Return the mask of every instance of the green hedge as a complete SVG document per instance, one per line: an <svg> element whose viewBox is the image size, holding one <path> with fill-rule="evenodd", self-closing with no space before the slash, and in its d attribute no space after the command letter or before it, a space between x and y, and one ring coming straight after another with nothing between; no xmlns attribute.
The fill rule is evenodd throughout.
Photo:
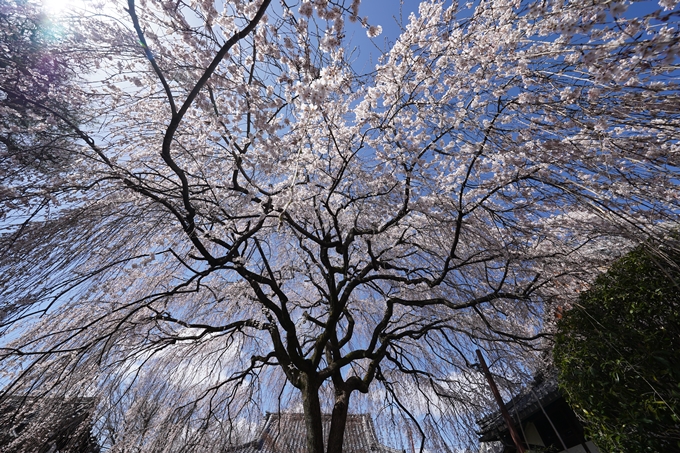
<svg viewBox="0 0 680 453"><path fill-rule="evenodd" d="M560 371L560 385L568 401L585 422L587 433L604 452L680 452L680 255L674 253L664 259L640 248L635 250L613 265L607 273L600 276L594 284L559 321L554 352L555 363Z"/></svg>

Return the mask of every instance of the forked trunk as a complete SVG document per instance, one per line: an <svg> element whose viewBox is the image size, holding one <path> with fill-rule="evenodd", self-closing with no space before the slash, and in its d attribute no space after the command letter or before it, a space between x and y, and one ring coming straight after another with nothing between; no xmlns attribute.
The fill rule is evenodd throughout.
<svg viewBox="0 0 680 453"><path fill-rule="evenodd" d="M323 417L321 410L319 396L319 385L306 378L301 388L306 431L307 449L307 453L342 453L342 448L348 412L350 392L348 391L336 390L336 397L331 417L328 435L328 441L324 450Z"/></svg>
<svg viewBox="0 0 680 453"><path fill-rule="evenodd" d="M342 453L342 448L347 418L350 392L340 391L336 391L336 397L331 418L331 423L327 448L327 453Z"/></svg>
<svg viewBox="0 0 680 453"><path fill-rule="evenodd" d="M324 448L322 422L322 417L319 398L319 385L315 382L310 382L309 378L305 376L302 380L302 384L301 388L306 432L307 448L307 453L324 453Z"/></svg>

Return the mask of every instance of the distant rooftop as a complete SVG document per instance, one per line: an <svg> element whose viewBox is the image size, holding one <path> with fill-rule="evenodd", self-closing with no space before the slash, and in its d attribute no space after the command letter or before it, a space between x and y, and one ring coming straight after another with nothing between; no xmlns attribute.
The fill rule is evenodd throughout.
<svg viewBox="0 0 680 453"><path fill-rule="evenodd" d="M545 376L540 375L535 378L533 385L526 388L516 396L506 403L506 408L513 419L518 419L523 420L535 413L540 412L541 406L546 406L561 398L558 387L556 371L552 370ZM497 411L477 421L479 427L480 441L483 442L499 439L500 433L508 429L500 412Z"/></svg>
<svg viewBox="0 0 680 453"><path fill-rule="evenodd" d="M520 438L529 449L565 453L599 453L600 451L594 443L586 438L580 421L559 391L556 370L551 368L544 374L535 376L533 383L525 388L505 405L514 423L519 429ZM496 452L516 453L517 448L501 415L498 411L477 421L479 428L480 442L500 441L494 447Z"/></svg>
<svg viewBox="0 0 680 453"><path fill-rule="evenodd" d="M92 425L90 417L95 401L91 398L72 398L68 399L48 398L43 398L28 396L11 396L0 399L0 452L21 452L42 453L61 452L96 453L101 450L91 432Z"/></svg>
<svg viewBox="0 0 680 453"><path fill-rule="evenodd" d="M264 423L256 440L227 450L232 453L306 453L306 433L304 419L304 415L300 413L285 413L279 414L267 413ZM348 414L344 438L343 453L402 453L401 450L393 449L380 444L378 440L373 422L369 414ZM330 428L331 415L323 415L324 444Z"/></svg>

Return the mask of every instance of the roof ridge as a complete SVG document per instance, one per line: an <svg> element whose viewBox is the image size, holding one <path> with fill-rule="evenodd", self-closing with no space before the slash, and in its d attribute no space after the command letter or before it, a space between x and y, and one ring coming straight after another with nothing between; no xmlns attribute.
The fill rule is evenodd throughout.
<svg viewBox="0 0 680 453"><path fill-rule="evenodd" d="M304 412L282 412L276 413L266 412L264 422L256 440L237 447L230 451L242 453L301 453L306 451L306 429L304 421ZM347 414L347 421L345 433L344 451L350 453L402 453L402 450L393 449L380 443L371 414L366 412ZM327 437L332 414L322 414L322 427L324 434L324 446L328 441Z"/></svg>

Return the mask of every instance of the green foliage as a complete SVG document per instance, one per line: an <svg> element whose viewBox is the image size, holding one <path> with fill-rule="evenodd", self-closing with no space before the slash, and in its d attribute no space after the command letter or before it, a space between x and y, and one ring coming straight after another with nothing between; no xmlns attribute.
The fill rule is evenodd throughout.
<svg viewBox="0 0 680 453"><path fill-rule="evenodd" d="M632 252L611 267L609 271L598 278L594 284L564 316L559 322L554 353L555 362L560 371L560 385L573 408L586 422L586 431L604 452L663 452L680 450L680 271L680 255L673 253L663 259L640 248Z"/></svg>

